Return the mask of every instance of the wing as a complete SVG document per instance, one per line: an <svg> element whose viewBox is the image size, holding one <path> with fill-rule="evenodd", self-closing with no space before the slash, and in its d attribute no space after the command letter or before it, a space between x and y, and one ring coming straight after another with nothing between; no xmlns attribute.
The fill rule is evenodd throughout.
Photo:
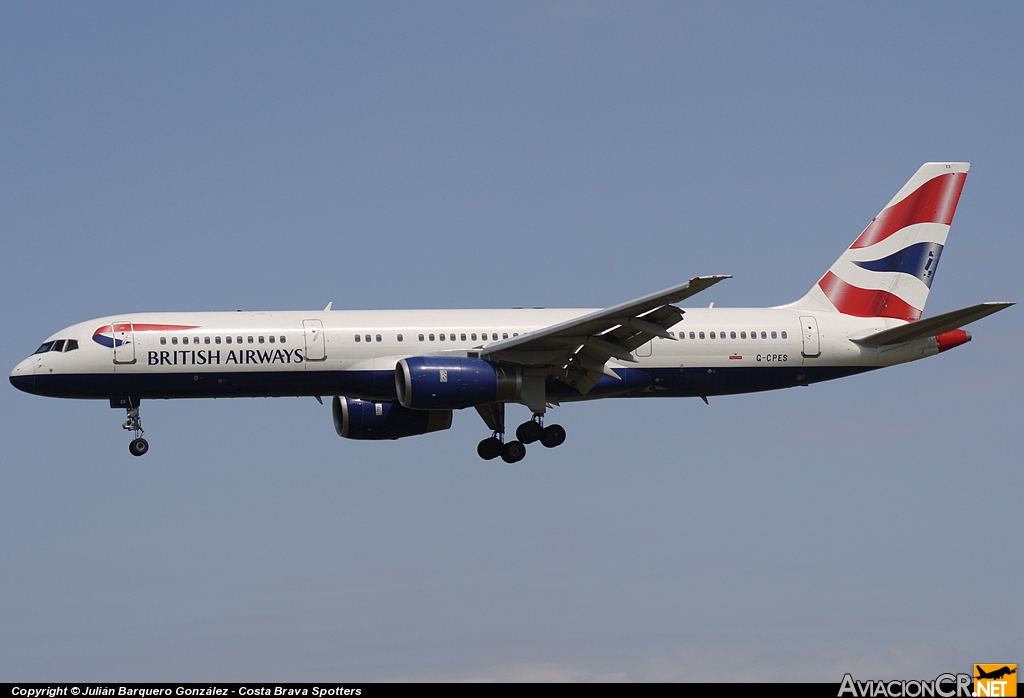
<svg viewBox="0 0 1024 698"><path fill-rule="evenodd" d="M666 331L681 320L684 312L673 305L731 276L717 275L694 278L683 284L510 339L491 344L479 356L492 361L510 362L526 366L549 368L549 374L573 386L585 396L602 376L621 379L607 364L612 359L627 362L635 362L632 351L656 337L676 339Z"/></svg>

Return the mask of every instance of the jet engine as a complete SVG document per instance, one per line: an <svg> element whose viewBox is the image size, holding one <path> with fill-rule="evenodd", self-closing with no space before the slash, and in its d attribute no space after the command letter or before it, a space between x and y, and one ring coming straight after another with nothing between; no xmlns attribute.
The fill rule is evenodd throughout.
<svg viewBox="0 0 1024 698"><path fill-rule="evenodd" d="M373 402L353 398L334 396L332 407L335 428L340 437L361 440L375 440L396 439L450 428L452 423L452 410L409 410L394 402Z"/></svg>
<svg viewBox="0 0 1024 698"><path fill-rule="evenodd" d="M522 369L518 367L492 363L481 359L457 357L411 357L397 362L395 374L397 394L402 406L416 410L457 409L490 403L514 401L520 397L522 386Z"/></svg>

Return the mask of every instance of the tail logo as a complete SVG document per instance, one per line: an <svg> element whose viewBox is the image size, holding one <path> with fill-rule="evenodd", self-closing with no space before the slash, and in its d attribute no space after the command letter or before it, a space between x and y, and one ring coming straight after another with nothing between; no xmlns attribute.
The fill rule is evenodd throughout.
<svg viewBox="0 0 1024 698"><path fill-rule="evenodd" d="M866 228L850 247L818 282L819 289L840 313L861 317L888 317L913 322L921 317L967 174L967 163L926 163ZM963 171L947 171L954 168Z"/></svg>
<svg viewBox="0 0 1024 698"><path fill-rule="evenodd" d="M906 274L918 278L930 288L944 245L933 242L920 242L883 258L869 261L852 261L856 265L864 269L877 272L890 272Z"/></svg>

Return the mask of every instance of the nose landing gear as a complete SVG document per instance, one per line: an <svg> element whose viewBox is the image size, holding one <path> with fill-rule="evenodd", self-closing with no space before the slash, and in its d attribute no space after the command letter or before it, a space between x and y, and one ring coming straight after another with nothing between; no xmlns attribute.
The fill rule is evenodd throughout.
<svg viewBox="0 0 1024 698"><path fill-rule="evenodd" d="M140 410L137 401L131 405L132 400L129 397L126 409L127 417L126 422L122 425L123 429L134 432L135 438L129 443L129 451L134 456L141 456L148 452L149 448L148 441L141 436L144 432L141 425Z"/></svg>

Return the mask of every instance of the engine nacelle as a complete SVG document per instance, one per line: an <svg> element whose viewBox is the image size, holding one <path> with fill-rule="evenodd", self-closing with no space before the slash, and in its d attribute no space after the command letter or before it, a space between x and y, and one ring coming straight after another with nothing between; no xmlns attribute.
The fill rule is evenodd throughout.
<svg viewBox="0 0 1024 698"><path fill-rule="evenodd" d="M412 357L398 361L396 368L396 387L399 400L402 406L416 410L447 409L456 409L497 402L513 401L519 398L522 390L522 369L518 367L491 363L482 359L455 357Z"/></svg>
<svg viewBox="0 0 1024 698"><path fill-rule="evenodd" d="M352 398L334 396L332 407L335 428L340 437L363 440L375 440L396 439L450 428L452 423L452 410L409 410L394 402L373 402Z"/></svg>

